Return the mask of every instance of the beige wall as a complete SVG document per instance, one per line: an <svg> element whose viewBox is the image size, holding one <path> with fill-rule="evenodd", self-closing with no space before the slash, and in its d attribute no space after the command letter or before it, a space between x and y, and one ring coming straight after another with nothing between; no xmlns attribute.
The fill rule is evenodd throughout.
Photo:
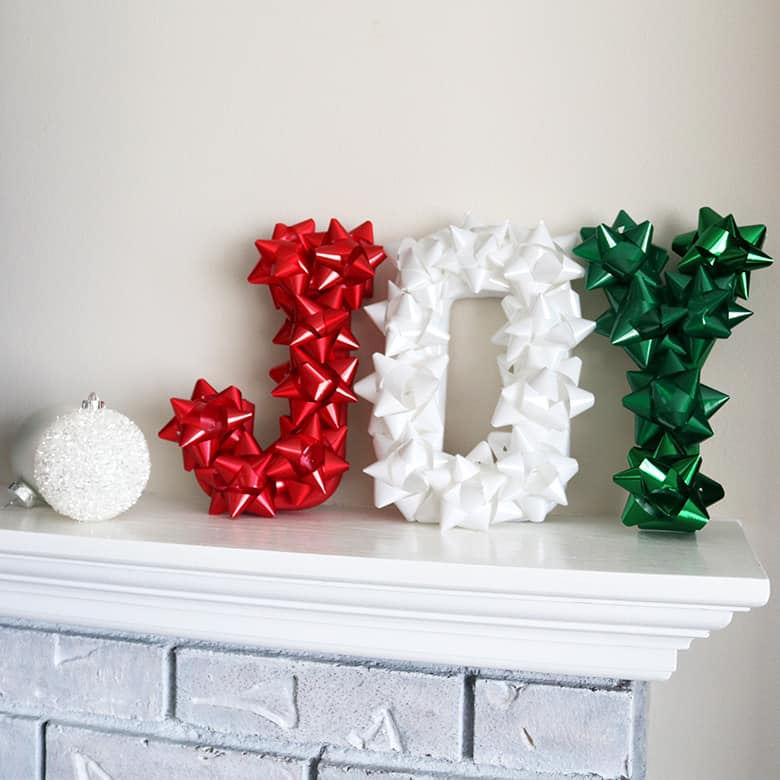
<svg viewBox="0 0 780 780"><path fill-rule="evenodd" d="M775 2L353 2L52 2L0 1L0 326L4 383L0 389L0 476L7 477L6 445L13 428L28 412L56 400L76 401L93 388L140 422L152 442L155 490L193 495L195 483L179 469L177 451L154 440L171 394L185 394L200 373L218 385L237 383L259 404L259 438L271 441L282 405L270 399L266 369L286 355L269 340L279 321L265 292L243 282L254 261L253 239L268 234L274 221L337 215L350 224L371 216L382 242L420 234L472 211L488 218L530 223L541 217L560 232L614 216L620 206L656 222L660 242L693 224L698 206L705 203L769 225L769 252L780 250L778 183L778 6ZM777 608L770 605L683 654L674 679L653 689L650 777L654 780L778 777ZM776 511L779 268L754 275L753 317L715 350L705 371L707 381L734 399L714 418L717 435L705 448L705 470L728 486L718 516L739 516L771 574L780 575ZM626 359L596 335L583 346L584 385L597 392L597 407L575 423L574 448L582 469L570 492L571 513L619 513L623 497L610 481L631 443L632 419L620 407ZM463 303L456 315L454 373L465 372L466 353L483 349L492 305ZM489 413L492 388L465 420L452 415L447 440L456 447L476 438ZM352 413L351 457L356 466L367 463L366 407ZM367 501L371 483L354 468L339 497L354 504ZM593 316L603 308L599 294L585 294L585 310ZM380 344L365 324L359 325L368 353Z"/></svg>

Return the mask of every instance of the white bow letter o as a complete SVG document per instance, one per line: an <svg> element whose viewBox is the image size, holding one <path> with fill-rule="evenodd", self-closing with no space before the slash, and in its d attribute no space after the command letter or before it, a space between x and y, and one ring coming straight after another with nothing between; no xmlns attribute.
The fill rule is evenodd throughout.
<svg viewBox="0 0 780 780"><path fill-rule="evenodd" d="M374 405L370 426L377 461L365 470L375 479L375 502L378 508L394 503L407 520L483 529L494 523L523 520L542 521L554 506L566 503L565 486L579 466L569 455L570 418L592 407L594 395L578 387L581 363L570 351L594 329L594 323L581 318L579 299L569 282L583 275L582 269L568 254L576 236L553 239L542 222L530 232L507 224L485 227L447 227L419 240L405 239L398 250L396 282L389 285L387 300L365 308L386 337L386 352L373 354L375 372L357 384L355 390ZM466 456L444 453L443 448L450 309L455 300L472 297L499 297L507 321L492 339L505 350L497 359L503 387L490 423L495 428L510 426L512 431L493 430Z"/></svg>

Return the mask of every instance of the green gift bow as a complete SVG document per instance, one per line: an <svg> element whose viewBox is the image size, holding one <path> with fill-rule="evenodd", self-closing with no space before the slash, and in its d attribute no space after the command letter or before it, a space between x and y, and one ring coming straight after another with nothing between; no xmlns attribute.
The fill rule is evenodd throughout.
<svg viewBox="0 0 780 780"><path fill-rule="evenodd" d="M699 210L698 229L676 236L672 248L681 258L676 271L663 271L668 259L668 251L652 243L653 225L648 221L638 224L622 209L613 224L581 228L582 242L573 252L587 262L586 289L604 289L610 308L597 319L597 331L625 350L640 370L627 372L631 392L623 398L623 405L636 415L635 436L637 445L628 453L629 468L613 476L614 481L630 493L622 518L624 525L648 529L692 532L701 529L708 521L707 507L725 496L722 486L700 472L699 444L714 434L708 420L728 399L727 395L701 383L701 369L716 340L729 337L733 328L753 313L736 302L748 298L751 272L771 265L772 259L761 250L767 233L764 225L738 226L732 214L724 217L707 206Z"/></svg>

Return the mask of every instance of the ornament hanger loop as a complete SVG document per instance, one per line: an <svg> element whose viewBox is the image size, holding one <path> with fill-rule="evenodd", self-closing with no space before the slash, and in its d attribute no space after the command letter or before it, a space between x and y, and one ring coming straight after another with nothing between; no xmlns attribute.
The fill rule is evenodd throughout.
<svg viewBox="0 0 780 780"><path fill-rule="evenodd" d="M105 406L105 402L99 398L97 394L93 392L90 392L86 400L82 400L81 409L88 409L92 411L103 409Z"/></svg>

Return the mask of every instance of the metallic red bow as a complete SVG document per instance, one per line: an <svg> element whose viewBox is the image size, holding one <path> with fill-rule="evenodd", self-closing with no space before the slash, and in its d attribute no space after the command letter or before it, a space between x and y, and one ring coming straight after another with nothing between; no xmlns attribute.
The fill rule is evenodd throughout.
<svg viewBox="0 0 780 780"><path fill-rule="evenodd" d="M263 452L253 435L254 408L233 385L219 393L202 378L196 383L191 399L170 399L175 416L159 433L161 438L177 442L182 449L185 470L194 470L198 483L211 498L210 514L228 513L234 518L245 512L273 517L276 510L303 509L318 505L333 494L349 465L345 459L347 426L346 404L358 400L351 387L359 361L349 353L359 346L350 329L350 314L372 295L375 270L387 256L381 246L373 244L373 227L368 221L349 232L334 218L326 232L316 232L313 219L293 225L276 224L272 240L257 240L260 260L248 278L251 283L268 284L275 306L283 310L287 319L272 341L289 346L290 360L271 369L270 376L277 383L272 395L289 399L290 412L280 419L280 438Z"/></svg>

